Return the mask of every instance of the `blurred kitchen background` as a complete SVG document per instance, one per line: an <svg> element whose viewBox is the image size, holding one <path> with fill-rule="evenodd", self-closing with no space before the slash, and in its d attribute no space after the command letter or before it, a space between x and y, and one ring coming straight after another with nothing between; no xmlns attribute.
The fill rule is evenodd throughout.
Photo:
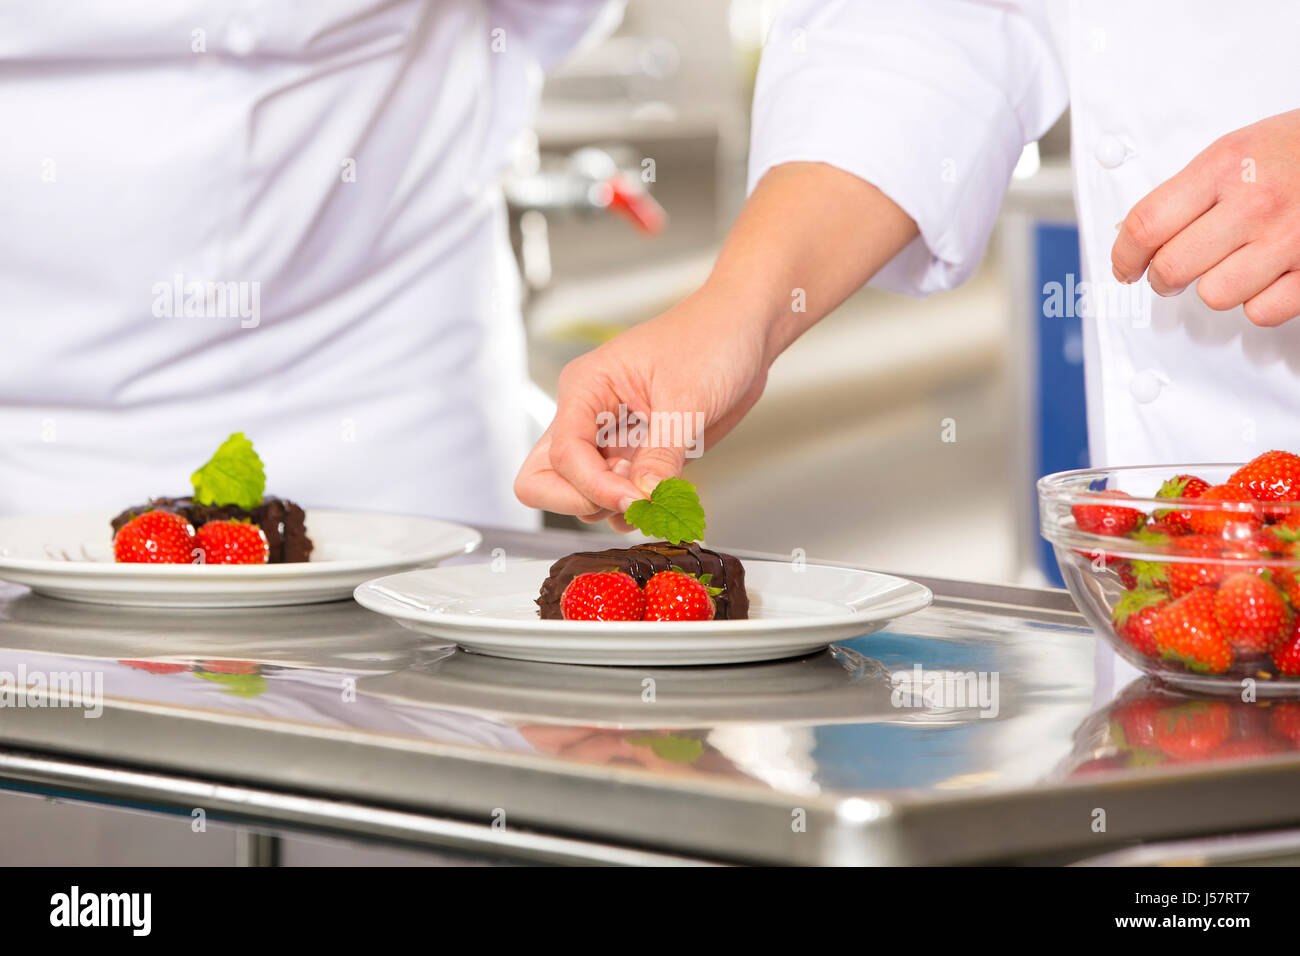
<svg viewBox="0 0 1300 956"><path fill-rule="evenodd" d="M918 300L865 289L793 346L775 365L765 396L740 427L685 472L700 488L714 546L808 556L919 574L1032 584L1050 580L1037 533L1033 479L1046 471L1085 464L1080 340L1076 320L1044 320L1040 303L1044 279L1078 271L1069 176L1067 119L1026 150L983 267L959 290ZM507 185L515 244L528 292L525 308L533 377L539 388L532 412L544 421L559 371L568 360L671 305L703 280L744 197L750 95L764 35L782 4L776 0L631 0L617 34L575 55L548 79L535 130L520 143Z"/></svg>

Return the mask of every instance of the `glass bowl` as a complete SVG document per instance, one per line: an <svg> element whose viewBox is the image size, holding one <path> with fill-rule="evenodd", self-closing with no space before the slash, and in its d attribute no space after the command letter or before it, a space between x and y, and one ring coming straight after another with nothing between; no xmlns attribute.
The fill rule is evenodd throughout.
<svg viewBox="0 0 1300 956"><path fill-rule="evenodd" d="M1073 470L1049 475L1038 480L1041 533L1052 544L1064 580L1084 618L1123 658L1147 674L1180 689L1221 694L1300 697L1300 501L1256 500L1274 491L1237 493L1246 500L1222 500L1188 496L1209 486L1223 486L1240 464L1202 464ZM1188 476L1200 478L1205 484L1170 480Z"/></svg>

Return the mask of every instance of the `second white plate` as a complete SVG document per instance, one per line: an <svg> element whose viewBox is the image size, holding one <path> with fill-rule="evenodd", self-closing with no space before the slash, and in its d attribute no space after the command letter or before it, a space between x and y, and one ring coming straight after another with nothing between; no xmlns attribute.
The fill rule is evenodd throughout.
<svg viewBox="0 0 1300 956"><path fill-rule="evenodd" d="M834 642L870 633L896 618L928 606L932 596L928 588L906 579L857 569L766 561L745 561L746 583L751 602L750 620L691 622L577 622L540 619L534 601L549 569L550 561L524 561L502 565L476 564L408 572L366 582L355 590L356 600L365 607L398 620L407 627L453 642L468 650L517 659L565 663L633 665L695 665L779 659L814 652Z"/></svg>
<svg viewBox="0 0 1300 956"><path fill-rule="evenodd" d="M428 565L444 558L475 549L482 537L470 527L430 518L373 513L307 509L305 521L315 547L310 562L257 565L119 564L113 561L109 513L28 516L0 518L0 579L20 584L46 596L99 604L160 607L248 607L312 603L346 598L360 582L377 575Z"/></svg>

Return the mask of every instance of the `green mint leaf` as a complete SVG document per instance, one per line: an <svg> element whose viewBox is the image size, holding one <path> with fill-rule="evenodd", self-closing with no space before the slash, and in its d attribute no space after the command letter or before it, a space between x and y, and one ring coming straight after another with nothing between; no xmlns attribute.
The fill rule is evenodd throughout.
<svg viewBox="0 0 1300 956"><path fill-rule="evenodd" d="M665 540L674 545L701 539L706 526L705 515L694 486L681 478L669 478L661 481L652 492L650 498L636 501L627 509L625 520L648 536Z"/></svg>
<svg viewBox="0 0 1300 956"><path fill-rule="evenodd" d="M194 676L225 686L225 693L244 698L254 698L265 692L268 685L265 677L259 674L225 674L202 671L193 671Z"/></svg>
<svg viewBox="0 0 1300 956"><path fill-rule="evenodd" d="M210 460L191 475L195 501L205 505L234 505L251 511L262 503L266 483L263 464L249 440L241 433L234 433L225 440Z"/></svg>
<svg viewBox="0 0 1300 956"><path fill-rule="evenodd" d="M692 763L704 753L704 744L700 739L674 735L658 737L644 737L630 738L626 741L633 746L649 746L654 754L662 759L678 763Z"/></svg>

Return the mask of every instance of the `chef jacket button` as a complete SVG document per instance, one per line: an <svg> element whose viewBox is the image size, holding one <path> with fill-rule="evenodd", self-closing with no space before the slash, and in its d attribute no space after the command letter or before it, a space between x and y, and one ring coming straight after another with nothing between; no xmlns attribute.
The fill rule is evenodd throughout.
<svg viewBox="0 0 1300 956"><path fill-rule="evenodd" d="M1131 379L1129 385L1130 391L1134 399L1139 403L1147 404L1156 400L1166 382L1160 374L1153 370L1148 369L1136 373Z"/></svg>
<svg viewBox="0 0 1300 956"><path fill-rule="evenodd" d="M1113 169L1123 164L1129 158L1129 151L1123 141L1117 136L1110 134L1105 134L1097 140L1094 152L1095 157L1101 166L1108 169Z"/></svg>
<svg viewBox="0 0 1300 956"><path fill-rule="evenodd" d="M256 37L252 29L245 21L234 21L227 28L225 38L226 47L231 53L237 56L247 56L253 52L257 43Z"/></svg>

